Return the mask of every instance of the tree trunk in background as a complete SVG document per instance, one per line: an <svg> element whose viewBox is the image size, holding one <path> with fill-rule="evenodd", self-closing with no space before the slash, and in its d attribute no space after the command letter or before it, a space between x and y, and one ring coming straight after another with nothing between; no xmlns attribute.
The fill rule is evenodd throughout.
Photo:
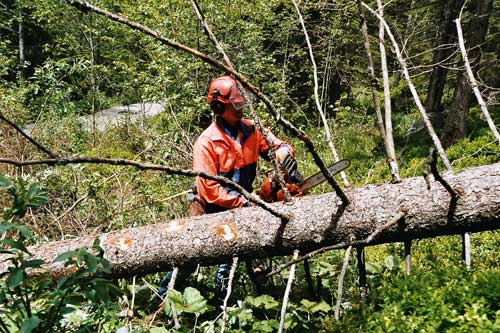
<svg viewBox="0 0 500 333"><path fill-rule="evenodd" d="M500 163L469 169L457 175L447 174L444 178L460 195L454 204L449 194L436 180L432 182L429 191L423 177L408 178L397 184L372 185L347 191L352 203L347 208L343 207L339 198L333 193L297 198L288 204L279 203L273 204L292 216L287 224L263 209L252 207L182 219L63 241L44 244L29 250L37 257L49 263L46 268L54 274L63 274L69 269L60 262L52 263L53 259L61 253L91 244L98 237L105 256L111 263L112 276L116 278L128 277L166 270L187 265L211 265L230 261L234 255L241 259L288 255L298 248L303 253L329 245L348 242L352 239L363 240L396 216L403 214L405 217L379 235L373 243L401 242L406 240L476 231L500 229ZM0 256L0 272L4 270L9 262ZM456 256L461 256L458 248Z"/></svg>
<svg viewBox="0 0 500 333"><path fill-rule="evenodd" d="M466 136L467 115L472 94L472 89L469 84L465 70L458 72L452 104L448 113L445 119L444 130L442 136L442 142L445 147L455 144L460 139ZM469 21L465 26L464 36L469 58L474 76L477 72L481 55L480 45L484 42L492 7L492 0L476 0L471 2L470 6L472 15Z"/></svg>
<svg viewBox="0 0 500 333"><path fill-rule="evenodd" d="M23 12L23 1L18 1L18 25L19 57L19 63L22 69L23 74L24 73L25 53L25 46L24 33Z"/></svg>
<svg viewBox="0 0 500 333"><path fill-rule="evenodd" d="M446 64L443 64L446 60L454 51L450 44L456 43L456 28L453 20L458 16L464 0L448 0L441 3L437 18L441 19L438 30L434 47L432 64L434 65L429 81L425 105L427 111L431 116L432 121L435 128L439 129L443 128L444 120L443 114L442 97L448 71Z"/></svg>

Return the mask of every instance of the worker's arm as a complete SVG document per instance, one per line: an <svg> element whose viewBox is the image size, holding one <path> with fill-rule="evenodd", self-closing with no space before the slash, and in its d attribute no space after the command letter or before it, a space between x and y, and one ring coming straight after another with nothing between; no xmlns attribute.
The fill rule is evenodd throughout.
<svg viewBox="0 0 500 333"><path fill-rule="evenodd" d="M278 163L287 155L295 156L295 152L292 146L286 142L276 138L268 129L264 128L262 129L263 133L258 132L259 138L259 151L261 156L268 161L270 161L269 152L269 146L263 134L265 134L268 138L273 144L278 162Z"/></svg>

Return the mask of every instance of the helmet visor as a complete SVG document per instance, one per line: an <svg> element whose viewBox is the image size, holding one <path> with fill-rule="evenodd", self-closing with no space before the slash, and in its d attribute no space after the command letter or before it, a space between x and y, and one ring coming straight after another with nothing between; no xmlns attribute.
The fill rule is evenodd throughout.
<svg viewBox="0 0 500 333"><path fill-rule="evenodd" d="M236 85L234 85L231 89L229 97L230 102L236 110L240 110L247 106L247 103L245 99Z"/></svg>

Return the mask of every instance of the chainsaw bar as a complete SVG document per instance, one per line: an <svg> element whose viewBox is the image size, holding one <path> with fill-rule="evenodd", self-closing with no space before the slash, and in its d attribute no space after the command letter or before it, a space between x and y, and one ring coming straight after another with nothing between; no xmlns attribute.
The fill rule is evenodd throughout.
<svg viewBox="0 0 500 333"><path fill-rule="evenodd" d="M309 177L300 183L299 187L303 193L307 193L310 189L320 184L326 180L324 175L321 171ZM327 168L331 174L333 176L350 166L350 160L344 159L338 161Z"/></svg>

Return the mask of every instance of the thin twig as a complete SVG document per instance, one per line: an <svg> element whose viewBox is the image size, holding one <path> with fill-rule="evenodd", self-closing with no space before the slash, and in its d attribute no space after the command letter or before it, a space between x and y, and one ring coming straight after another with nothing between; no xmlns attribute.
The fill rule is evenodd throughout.
<svg viewBox="0 0 500 333"><path fill-rule="evenodd" d="M343 287L344 278L346 273L349 261L350 253L352 249L352 245L346 249L342 269L339 276L338 286L337 293L337 298L335 312L335 319L338 321L340 317L340 308L342 299Z"/></svg>
<svg viewBox="0 0 500 333"><path fill-rule="evenodd" d="M278 332L279 333L283 332L285 321L286 314L286 310L288 305L289 296L295 275L295 270L296 266L294 263L290 268L289 276L288 280L283 299L283 302L280 317L280 323L279 327ZM298 256L299 252L298 250L294 250L293 260L296 260Z"/></svg>
<svg viewBox="0 0 500 333"><path fill-rule="evenodd" d="M58 155L50 151L44 147L28 135L14 123L8 119L0 112L0 119L4 121L12 127L23 136L40 150L45 153L49 156L54 159L58 158Z"/></svg>
<svg viewBox="0 0 500 333"><path fill-rule="evenodd" d="M238 264L238 257L233 257L233 261L230 272L229 277L226 296L225 296L222 309L223 311L221 330L221 333L224 333L227 319L227 307L228 301L232 291L232 284Z"/></svg>
<svg viewBox="0 0 500 333"><path fill-rule="evenodd" d="M168 299L168 291L170 291L174 289L175 284L179 269L178 267L174 267L173 271L172 272L171 278L168 284L167 289L167 294L165 298ZM172 302L170 302L171 309L174 322L174 326L176 330L177 329L181 327L179 322L177 313L175 308Z"/></svg>
<svg viewBox="0 0 500 333"><path fill-rule="evenodd" d="M451 196L453 198L457 198L459 195L446 181L439 173L438 169L437 168L437 153L435 149L431 147L429 156L427 160L429 162L431 171L436 181L438 181L447 191Z"/></svg>
<svg viewBox="0 0 500 333"><path fill-rule="evenodd" d="M170 174L180 175L194 177L201 177L205 179L214 180L235 190L242 194L245 198L254 203L258 206L264 209L280 219L289 220L290 216L279 211L267 203L247 191L241 186L225 177L212 175L201 171L177 168L154 164L147 164L132 160L122 159L97 158L87 157L75 157L69 158L62 157L55 159L25 160L22 161L0 158L0 163L9 164L18 166L35 165L41 165L62 166L70 164L104 164L122 166L131 166L141 170L148 170L161 171Z"/></svg>
<svg viewBox="0 0 500 333"><path fill-rule="evenodd" d="M73 203L71 207L70 207L66 210L59 216L55 218L57 223L60 220L75 208L79 203L88 198L89 194L87 194L81 197Z"/></svg>
<svg viewBox="0 0 500 333"><path fill-rule="evenodd" d="M373 241L382 233L387 230L391 227L396 224L407 215L407 211L399 211L395 216L384 225L376 230L366 238L362 240L355 241L343 242L330 246L324 247L314 251L310 252L307 254L289 262L281 265L275 270L265 276L270 277L277 274L288 267L301 261L309 259L319 254L323 253L327 251L339 249L346 248L350 246L367 246Z"/></svg>
<svg viewBox="0 0 500 333"><path fill-rule="evenodd" d="M470 84L477 99L481 109L491 130L496 138L500 145L500 135L489 113L486 105L479 90L478 86L471 68L467 53L464 42L463 35L460 22L460 17L455 20L455 22L457 29L457 34L460 48L464 62L469 81Z"/></svg>
<svg viewBox="0 0 500 333"><path fill-rule="evenodd" d="M329 125L322 108L320 103L318 90L319 90L317 67L314 56L311 43L309 37L304 21L299 8L295 0L291 0L295 8L301 24L309 52L310 59L313 67L314 89L314 95L316 106L322 120L325 132L325 136L329 147L332 153L335 162L338 162L340 159L336 149L334 145L330 130ZM340 175L345 187L350 187L350 184L345 173L346 172L341 171Z"/></svg>
<svg viewBox="0 0 500 333"><path fill-rule="evenodd" d="M149 327L151 327L156 317L164 308L165 303L168 301L170 304L171 309L174 322L174 325L176 329L180 328L180 322L179 324L177 313L172 302L169 301L168 296L168 291L173 290L174 288L178 272L178 267L174 267L170 280L167 287L167 293L160 295L155 291L156 296L160 298L163 301L158 305L158 309L154 313L150 322ZM143 281L147 284L149 288L154 288L150 284L143 279Z"/></svg>

